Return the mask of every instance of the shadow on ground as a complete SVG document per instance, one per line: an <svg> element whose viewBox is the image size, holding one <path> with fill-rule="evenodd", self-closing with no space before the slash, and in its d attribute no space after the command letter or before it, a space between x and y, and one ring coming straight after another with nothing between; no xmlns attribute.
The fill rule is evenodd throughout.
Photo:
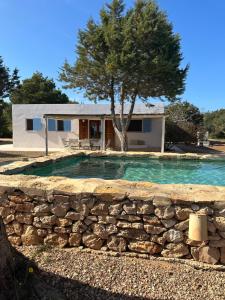
<svg viewBox="0 0 225 300"><path fill-rule="evenodd" d="M176 144L183 152L188 153L192 153L209 154L216 154L214 155L220 154L224 154L224 149L220 146L223 146L223 144L218 144L220 147L217 148L219 149L207 147L201 146L197 146L193 144ZM214 143L213 146L215 146Z"/></svg>
<svg viewBox="0 0 225 300"><path fill-rule="evenodd" d="M128 300L150 300L154 298L147 298L126 295L121 293L115 293L99 288L94 287L76 280L73 280L50 273L42 272L42 278L50 285L55 288L64 295L65 295L65 299L72 300ZM155 297L154 300L160 300Z"/></svg>
<svg viewBox="0 0 225 300"><path fill-rule="evenodd" d="M100 288L94 287L79 281L70 279L59 275L41 270L34 261L26 257L14 248L11 248L10 252L12 253L12 264L8 265L7 269L3 268L0 268L1 272L0 277L0 300L148 300L152 300L153 298L147 298L132 296L120 293L114 293ZM155 297L154 300L160 300Z"/></svg>

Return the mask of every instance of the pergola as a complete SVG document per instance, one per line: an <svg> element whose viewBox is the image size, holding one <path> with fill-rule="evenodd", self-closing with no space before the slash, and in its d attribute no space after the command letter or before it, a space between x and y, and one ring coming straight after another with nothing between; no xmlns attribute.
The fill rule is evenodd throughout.
<svg viewBox="0 0 225 300"><path fill-rule="evenodd" d="M101 149L104 150L105 150L105 124L104 119L109 116L100 115L92 116L88 115L84 115L68 114L44 114L43 117L45 120L45 152L47 156L48 154L48 119L57 119L55 120L66 119L72 120L75 119L85 119L89 120L91 116L93 119L93 117L97 118L102 121L101 124Z"/></svg>
<svg viewBox="0 0 225 300"><path fill-rule="evenodd" d="M49 153L48 148L48 119L54 119L58 120L63 119L67 119L71 120L76 119L83 119L98 118L98 120L101 120L101 149L105 151L105 122L104 122L106 118L108 119L112 119L111 116L107 115L99 114L101 115L93 115L87 114L89 115L81 114L83 115L73 114L44 114L43 117L45 120L45 151L46 157ZM165 135L165 120L166 118L164 114L160 116L162 118L162 125L161 146L161 153L165 152L164 151ZM148 117L151 115L141 115L142 119L144 117ZM150 116L154 118L159 116L159 114L158 116L154 115ZM139 114L133 114L133 116L139 116Z"/></svg>

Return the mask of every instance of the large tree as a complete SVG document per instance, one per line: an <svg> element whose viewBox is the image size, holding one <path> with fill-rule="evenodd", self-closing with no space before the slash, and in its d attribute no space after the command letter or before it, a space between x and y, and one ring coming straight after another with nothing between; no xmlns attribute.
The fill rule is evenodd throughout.
<svg viewBox="0 0 225 300"><path fill-rule="evenodd" d="M5 65L1 56L0 57L0 137L10 136L10 131L9 127L11 122L10 121L11 112L10 111L10 105L8 101L11 94L19 85L19 80L18 71L19 70L15 69L11 72L10 72L9 68Z"/></svg>
<svg viewBox="0 0 225 300"><path fill-rule="evenodd" d="M43 74L39 72L35 72L32 76L33 77L23 80L21 85L11 93L10 99L13 104L47 104L68 103L69 101L67 95L63 93L58 89L57 89L55 84L53 80L43 76Z"/></svg>
<svg viewBox="0 0 225 300"><path fill-rule="evenodd" d="M110 4L106 5L100 12L100 21L89 20L85 29L79 31L78 43L76 51L77 55L75 63L71 65L66 61L60 75L60 79L65 82L65 88L81 89L89 99L94 101L107 100L111 101L111 111L114 129L121 142L121 151L127 150L127 131L136 101L140 100L147 102L151 97L155 98L166 99L172 101L184 91L184 83L188 67L180 68L180 64L182 60L182 54L180 48L180 38L178 34L173 33L173 29L172 24L168 21L165 13L161 11L154 1L137 0L132 9L125 11L124 1L120 0L113 0ZM120 114L117 122L115 111L115 105L117 102L120 107ZM124 116L124 107L125 103L129 103L130 107L128 116Z"/></svg>

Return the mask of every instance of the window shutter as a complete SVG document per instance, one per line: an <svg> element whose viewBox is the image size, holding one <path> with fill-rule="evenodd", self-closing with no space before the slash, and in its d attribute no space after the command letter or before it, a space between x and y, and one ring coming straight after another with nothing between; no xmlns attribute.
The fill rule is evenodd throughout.
<svg viewBox="0 0 225 300"><path fill-rule="evenodd" d="M151 132L152 128L152 120L150 119L143 119L143 131L144 133Z"/></svg>
<svg viewBox="0 0 225 300"><path fill-rule="evenodd" d="M64 120L64 131L69 132L71 131L71 120Z"/></svg>
<svg viewBox="0 0 225 300"><path fill-rule="evenodd" d="M56 120L54 119L48 119L48 131L56 131Z"/></svg>
<svg viewBox="0 0 225 300"><path fill-rule="evenodd" d="M41 119L39 118L34 118L33 121L33 131L41 131L42 130L42 126Z"/></svg>

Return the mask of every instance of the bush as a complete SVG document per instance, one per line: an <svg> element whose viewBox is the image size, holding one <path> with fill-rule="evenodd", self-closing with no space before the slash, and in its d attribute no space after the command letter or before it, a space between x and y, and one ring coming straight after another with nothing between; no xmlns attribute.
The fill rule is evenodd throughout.
<svg viewBox="0 0 225 300"><path fill-rule="evenodd" d="M181 124L177 124L174 122L168 119L166 122L166 132L165 139L167 143L196 143L197 141L197 133L199 130L199 126L192 124L194 123L186 122Z"/></svg>

